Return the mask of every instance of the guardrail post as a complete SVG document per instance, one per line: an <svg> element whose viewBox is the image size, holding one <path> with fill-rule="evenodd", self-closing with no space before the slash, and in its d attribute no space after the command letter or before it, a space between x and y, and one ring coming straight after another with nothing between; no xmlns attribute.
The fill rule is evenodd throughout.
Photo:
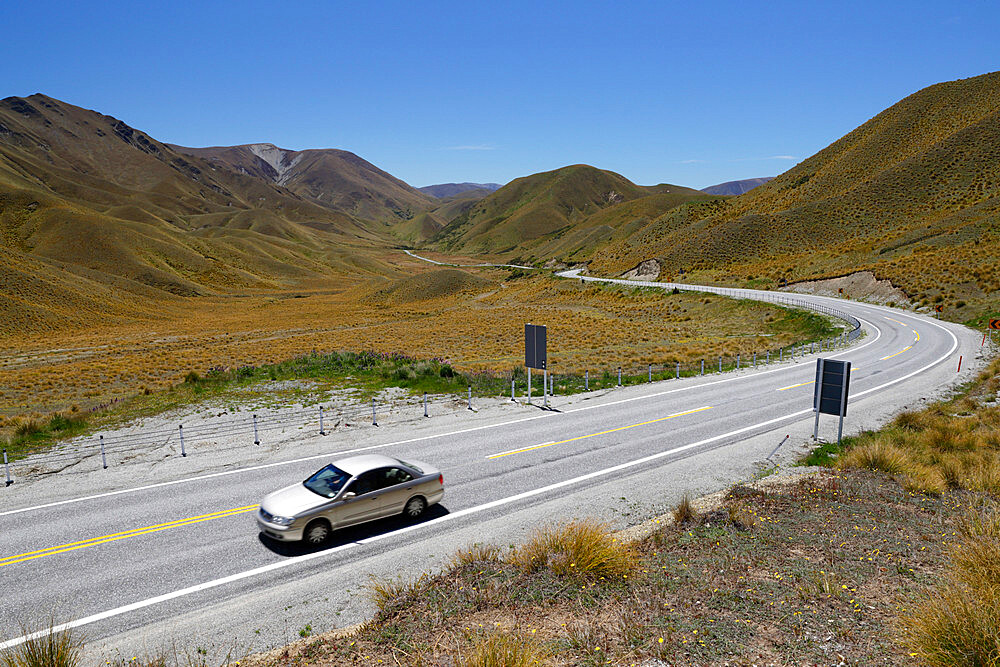
<svg viewBox="0 0 1000 667"><path fill-rule="evenodd" d="M260 443L258 431L257 418L256 414L253 414L252 416L254 436L254 444L259 445Z"/></svg>
<svg viewBox="0 0 1000 667"><path fill-rule="evenodd" d="M7 450L3 448L3 455L4 463L6 471L6 482L5 486L9 486L13 484L10 472L10 468L8 459Z"/></svg>
<svg viewBox="0 0 1000 667"><path fill-rule="evenodd" d="M373 426L377 426L376 411L376 402L374 397L372 397L372 424Z"/></svg>
<svg viewBox="0 0 1000 667"><path fill-rule="evenodd" d="M186 453L184 440L183 433L183 426L179 424L179 436L181 448L181 453L182 457L186 457Z"/></svg>
<svg viewBox="0 0 1000 667"><path fill-rule="evenodd" d="M107 469L105 450L103 435L100 435L99 438L103 469Z"/></svg>
<svg viewBox="0 0 1000 667"><path fill-rule="evenodd" d="M319 435L326 435L324 429L323 416L323 407L321 404L319 407Z"/></svg>
<svg viewBox="0 0 1000 667"><path fill-rule="evenodd" d="M424 418L429 417L428 413L427 398L427 393L423 391L423 404ZM512 396L512 400L514 400L513 398Z"/></svg>
<svg viewBox="0 0 1000 667"><path fill-rule="evenodd" d="M472 403L472 388L470 384L468 387L468 402L467 409L469 410L473 410Z"/></svg>
<svg viewBox="0 0 1000 667"><path fill-rule="evenodd" d="M589 391L589 369L585 371L585 391Z"/></svg>

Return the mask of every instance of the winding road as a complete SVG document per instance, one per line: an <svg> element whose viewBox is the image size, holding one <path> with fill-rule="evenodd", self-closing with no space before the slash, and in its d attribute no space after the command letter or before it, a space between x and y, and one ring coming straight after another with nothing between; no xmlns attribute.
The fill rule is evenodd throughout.
<svg viewBox="0 0 1000 667"><path fill-rule="evenodd" d="M553 397L550 410L502 399L462 418L334 433L323 438L324 455L192 474L189 459L171 459L168 479L85 495L61 496L50 480L45 502L35 502L29 486L0 488L0 589L3 595L0 647L23 641L22 623L44 622L49 615L84 634L91 656L153 654L163 647L207 651L209 659L277 646L297 638L307 624L316 631L363 621L373 609L364 590L369 577L411 577L444 564L455 549L475 542L514 543L535 526L572 517L595 517L621 528L671 506L684 492L707 493L753 473L786 434L792 436L782 455L789 457L806 448L813 426L812 393L816 354L728 374L672 380L582 395ZM321 550L271 544L258 535L252 516L259 500L271 490L304 478L331 458L364 450L435 462L444 470L446 496L419 524L392 518L340 533ZM859 320L865 335L851 346L824 353L824 357L850 360L854 366L846 433L874 427L898 411L947 390L974 370L979 335L964 327L901 310L823 297L780 293L779 298L844 311ZM824 418L820 436L836 437L835 417ZM744 290L735 296L775 298L775 294ZM962 373L956 372L960 354L965 359Z"/></svg>

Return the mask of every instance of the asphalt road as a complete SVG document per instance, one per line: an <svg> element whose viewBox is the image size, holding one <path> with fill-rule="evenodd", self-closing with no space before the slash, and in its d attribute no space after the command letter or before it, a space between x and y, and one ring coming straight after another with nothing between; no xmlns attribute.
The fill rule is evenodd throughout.
<svg viewBox="0 0 1000 667"><path fill-rule="evenodd" d="M445 499L417 524L393 518L337 534L331 544L317 550L277 545L258 536L252 513L265 493L304 478L324 463L316 459L226 470L147 488L90 498L67 497L55 505L25 506L0 489L0 645L19 641L22 626L49 618L71 622L87 637L90 655L154 653L170 645L181 652L205 649L212 660L232 649L238 653L285 644L307 624L317 631L361 621L372 611L365 589L369 577L410 577L443 564L457 548L479 541L506 545L519 540L534 526L572 517L597 517L619 528L672 505L683 492L709 492L750 474L785 434L793 434L790 450L801 446L813 429L812 396L816 354L787 363L722 375L663 382L576 397L554 397L550 412L526 405L471 416L467 426L424 424L416 441L404 427L328 438L330 458L358 449L430 461L444 469ZM878 424L899 409L940 393L958 380L958 355L973 365L979 336L966 328L898 310L817 297L796 296L848 310L863 322L866 334L856 345L821 355L853 362L847 433ZM836 438L836 418L824 416L821 435Z"/></svg>

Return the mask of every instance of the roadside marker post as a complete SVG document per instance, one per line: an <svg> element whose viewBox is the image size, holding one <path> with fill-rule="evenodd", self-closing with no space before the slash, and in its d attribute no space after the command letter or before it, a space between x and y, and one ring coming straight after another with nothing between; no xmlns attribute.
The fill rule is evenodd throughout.
<svg viewBox="0 0 1000 667"><path fill-rule="evenodd" d="M372 399L372 425L374 426L378 426L376 416L376 404L374 396Z"/></svg>
<svg viewBox="0 0 1000 667"><path fill-rule="evenodd" d="M103 435L100 435L99 438L101 453L102 461L102 465L103 469L107 469L106 457L105 452L105 448Z"/></svg>
<svg viewBox="0 0 1000 667"><path fill-rule="evenodd" d="M428 413L427 402L427 394L425 391L423 394L423 402L424 418L429 417ZM512 396L512 400L514 400L513 398Z"/></svg>
<svg viewBox="0 0 1000 667"><path fill-rule="evenodd" d="M756 368L757 366L757 354L758 353L754 352L753 359L753 367Z"/></svg>
<svg viewBox="0 0 1000 667"><path fill-rule="evenodd" d="M252 416L254 436L254 442L255 446L260 444L259 433L258 435L257 417L255 413Z"/></svg>
<svg viewBox="0 0 1000 667"><path fill-rule="evenodd" d="M319 406L319 435L326 435L324 430L323 417L323 406Z"/></svg>
<svg viewBox="0 0 1000 667"><path fill-rule="evenodd" d="M511 402L516 402L515 393L515 381L512 377L511 384Z"/></svg>
<svg viewBox="0 0 1000 667"><path fill-rule="evenodd" d="M589 369L585 371L585 391L589 391Z"/></svg>
<svg viewBox="0 0 1000 667"><path fill-rule="evenodd" d="M736 359L736 370L739 370L741 365L740 362L741 356L738 352Z"/></svg>
<svg viewBox="0 0 1000 667"><path fill-rule="evenodd" d="M9 486L13 484L10 472L10 468L8 459L7 450L3 448L3 455L4 463L6 471L6 482L5 486Z"/></svg>
<svg viewBox="0 0 1000 667"><path fill-rule="evenodd" d="M705 361L703 358L701 361L701 376L704 376L705 372Z"/></svg>
<svg viewBox="0 0 1000 667"><path fill-rule="evenodd" d="M652 383L652 364L648 364L648 381Z"/></svg>
<svg viewBox="0 0 1000 667"><path fill-rule="evenodd" d="M814 412L816 413L813 440L818 440L819 414L830 414L839 416L838 435L838 444L842 441L843 421L847 413L847 408L851 366L851 362L819 358L817 362L814 396Z"/></svg>
<svg viewBox="0 0 1000 667"><path fill-rule="evenodd" d="M957 372L959 372L961 371L962 359L963 359L962 355L960 355L958 365Z"/></svg>
<svg viewBox="0 0 1000 667"><path fill-rule="evenodd" d="M719 371L721 374L723 365L722 356L720 356L719 359Z"/></svg>
<svg viewBox="0 0 1000 667"><path fill-rule="evenodd" d="M676 379L680 379L680 361L676 362Z"/></svg>
<svg viewBox="0 0 1000 667"><path fill-rule="evenodd" d="M526 322L524 332L525 365L528 376L528 404L531 404L531 369L543 370L543 398L545 407L548 407L547 396L547 386L548 382L547 373L547 329L545 325L534 325Z"/></svg>
<svg viewBox="0 0 1000 667"><path fill-rule="evenodd" d="M470 384L468 387L468 402L467 409L471 411L472 409L473 411L472 402L472 388Z"/></svg>
<svg viewBox="0 0 1000 667"><path fill-rule="evenodd" d="M181 448L181 456L186 458L186 453L184 440L183 433L183 426L179 424L179 436Z"/></svg>

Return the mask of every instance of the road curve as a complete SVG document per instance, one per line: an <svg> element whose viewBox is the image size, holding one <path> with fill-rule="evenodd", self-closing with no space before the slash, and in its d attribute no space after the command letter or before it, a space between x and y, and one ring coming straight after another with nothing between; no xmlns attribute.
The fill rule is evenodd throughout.
<svg viewBox="0 0 1000 667"><path fill-rule="evenodd" d="M53 610L59 620L86 633L90 654L152 652L173 642L192 651L196 646L217 657L232 649L261 649L290 642L307 623L318 631L362 620L372 611L363 587L369 573L380 577L411 576L443 564L458 547L475 542L514 543L540 523L592 515L620 528L670 505L684 492L709 492L750 474L786 433L792 435L788 450L803 446L812 430L811 397L816 355L736 373L671 381L554 399L550 411L502 399L461 423L425 420L414 437L413 425L332 434L321 441L331 458L352 451L375 451L434 462L443 467L447 491L442 505L417 525L394 519L343 532L322 550L276 546L259 537L251 519L257 503L268 491L303 478L323 464L319 459L287 460L187 478L190 459L170 460L172 482L93 498L64 497L61 504L34 507L14 486L0 491L0 576L5 612L0 619L0 647L22 640L19 622L39 622L38 609ZM803 306L836 309L858 319L866 334L855 345L822 355L853 361L848 433L875 426L896 411L947 390L974 370L978 338L970 329L901 310L822 297L780 293ZM775 294L741 289L732 296L773 299ZM833 417L822 423L821 434L836 437ZM956 372L959 354L966 359L962 374Z"/></svg>

